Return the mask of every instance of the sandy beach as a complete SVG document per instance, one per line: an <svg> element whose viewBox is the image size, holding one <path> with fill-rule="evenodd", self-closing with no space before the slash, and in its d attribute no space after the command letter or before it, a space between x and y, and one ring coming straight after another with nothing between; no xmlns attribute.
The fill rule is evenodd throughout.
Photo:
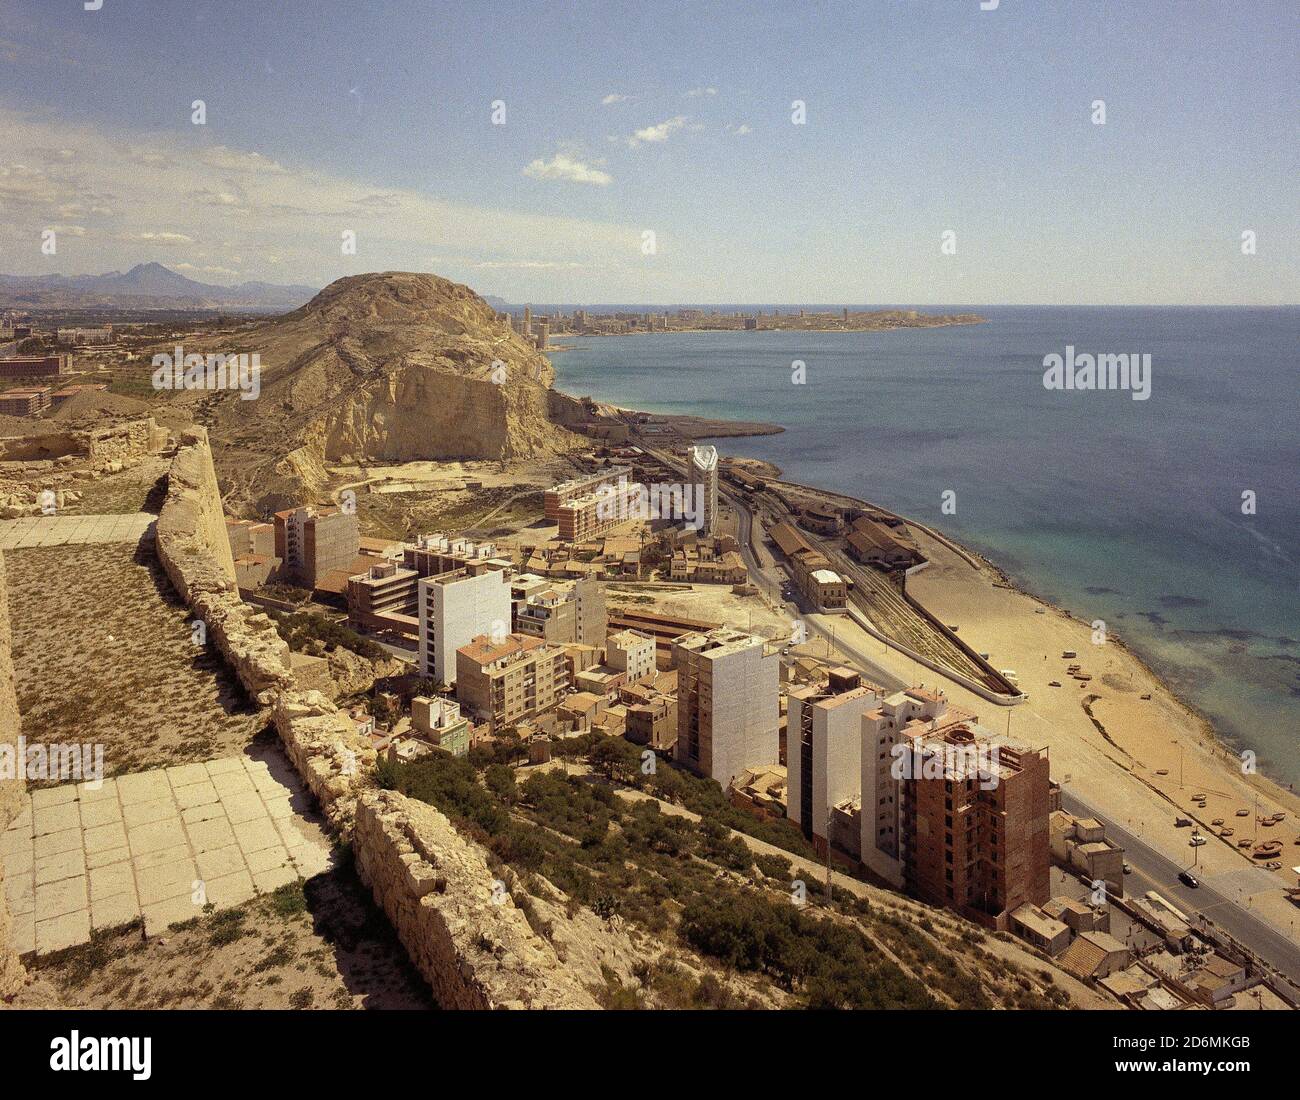
<svg viewBox="0 0 1300 1100"><path fill-rule="evenodd" d="M1199 864L1198 875L1215 877L1215 884L1300 943L1300 910L1286 900L1283 890L1297 883L1292 867L1300 863L1300 797L1261 775L1244 774L1237 754L1218 741L1209 723L1185 705L1113 634L1094 645L1092 626L1013 587L996 568L970 553L972 564L918 527L910 528L931 565L908 579L909 591L979 652L987 652L994 667L1015 670L1028 701L1013 707L998 707L945 678L941 686L954 704L976 713L983 724L1050 751L1053 778L1181 865ZM934 685L939 675L880 643L840 616L836 632L897 676ZM1250 856L1255 841L1280 841L1280 870L1270 872ZM1196 853L1189 844L1191 829L1174 825L1178 816L1189 818L1207 841ZM1091 679L1082 683L1069 675L1066 666L1077 663ZM1279 824L1263 824L1277 812L1286 815ZM1252 838L1251 848L1237 847L1242 838Z"/></svg>

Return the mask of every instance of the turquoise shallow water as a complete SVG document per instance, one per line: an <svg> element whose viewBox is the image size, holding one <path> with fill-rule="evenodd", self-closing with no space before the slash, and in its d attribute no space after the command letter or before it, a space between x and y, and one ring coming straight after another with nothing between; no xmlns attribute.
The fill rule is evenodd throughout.
<svg viewBox="0 0 1300 1100"><path fill-rule="evenodd" d="M986 554L1024 587L1090 621L1100 617L1230 740L1256 751L1265 772L1300 785L1300 363L1297 358L1300 309L964 307L990 318L986 325L879 333L681 333L566 340L575 350L553 354L561 390L646 410L770 421L786 426L783 435L718 441L723 452L770 459L792 479L859 496L932 524ZM1043 387L1043 356L1079 352L1151 354L1151 396L1136 402L1128 392L1060 392ZM807 384L791 384L792 361L806 363ZM956 492L956 514L940 513L944 490ZM1242 492L1256 494L1256 515L1242 514Z"/></svg>

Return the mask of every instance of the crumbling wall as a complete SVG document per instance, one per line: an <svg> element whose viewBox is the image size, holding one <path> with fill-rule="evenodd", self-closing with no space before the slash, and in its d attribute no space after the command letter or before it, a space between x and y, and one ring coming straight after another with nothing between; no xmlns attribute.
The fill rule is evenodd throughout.
<svg viewBox="0 0 1300 1100"><path fill-rule="evenodd" d="M16 759L18 737L20 728L12 659L12 631L10 623L3 555L0 555L0 746L7 746L14 755L13 774L7 778L0 774L0 836L17 815L25 789L25 780L21 762ZM4 884L4 853L0 850L0 1000L12 997L23 984L25 972L11 946L12 919L8 909Z"/></svg>
<svg viewBox="0 0 1300 1100"><path fill-rule="evenodd" d="M391 920L398 935L442 1007L464 1009L507 1008L597 1008L597 1001L558 957L552 945L531 929L526 917L488 866L484 849L460 836L445 816L431 806L390 791L369 790L358 802L353 843L359 873Z"/></svg>
<svg viewBox="0 0 1300 1100"><path fill-rule="evenodd" d="M458 834L447 818L426 804L374 787L375 751L349 717L318 691L304 690L294 681L288 649L269 618L239 599L206 432L196 428L183 434L169 476L167 497L156 525L157 552L173 584L208 630L208 640L214 642L247 690L271 709L272 719L289 757L340 839L350 840L358 870L442 1006L458 1008L520 1007L595 1008L598 1003L549 942L535 933L492 874L485 849Z"/></svg>
<svg viewBox="0 0 1300 1100"><path fill-rule="evenodd" d="M216 645L249 693L263 703L271 702L271 692L293 688L290 651L269 617L244 603L239 596L233 559L225 529L220 494L205 430L196 427L183 433L169 471L167 496L155 527L158 556L173 586L203 624L210 642Z"/></svg>

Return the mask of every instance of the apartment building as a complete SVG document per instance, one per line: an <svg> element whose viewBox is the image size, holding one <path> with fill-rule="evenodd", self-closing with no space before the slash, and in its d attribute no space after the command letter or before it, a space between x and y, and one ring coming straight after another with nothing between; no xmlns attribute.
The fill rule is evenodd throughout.
<svg viewBox="0 0 1300 1100"><path fill-rule="evenodd" d="M604 485L592 493L572 498L559 506L558 525L558 538L565 541L581 542L595 539L622 523L632 519L646 518L642 486L634 482L621 481Z"/></svg>
<svg viewBox="0 0 1300 1100"><path fill-rule="evenodd" d="M335 507L303 506L278 512L274 514L275 554L281 561L286 579L308 588L315 588L319 580L332 570L348 568L356 560L360 549L360 531L357 515Z"/></svg>
<svg viewBox="0 0 1300 1100"><path fill-rule="evenodd" d="M864 715L877 707L884 697L883 689L862 683L859 673L846 668L831 668L828 681L796 687L788 692L786 757L788 781L787 817L797 824L823 856L828 843L840 850L857 855L861 837L840 829L834 836L830 827L837 806L850 815L860 807L861 781L862 723Z"/></svg>
<svg viewBox="0 0 1300 1100"><path fill-rule="evenodd" d="M63 375L72 373L71 356L67 354L57 354L44 356L21 356L0 359L0 379L37 378Z"/></svg>
<svg viewBox="0 0 1300 1100"><path fill-rule="evenodd" d="M693 486L697 486L698 498L702 504L702 514L698 530L708 536L716 533L718 513L718 491L719 457L716 448L710 444L690 447L687 455L689 478Z"/></svg>
<svg viewBox="0 0 1300 1100"><path fill-rule="evenodd" d="M654 678L657 674L655 639L648 634L626 629L612 634L605 640L606 654L606 664L624 674L624 682L629 685Z"/></svg>
<svg viewBox="0 0 1300 1100"><path fill-rule="evenodd" d="M902 779L900 860L907 890L928 903L949 907L990 929L1007 931L1011 913L1026 904L1042 906L1050 897L1049 770L1047 752L1016 745L1003 737L962 724L947 729L941 734L915 734L906 740L907 777Z"/></svg>
<svg viewBox="0 0 1300 1100"><path fill-rule="evenodd" d="M56 332L56 341L60 346L79 347L110 345L114 343L114 335L112 325L100 327L81 327L59 328Z"/></svg>
<svg viewBox="0 0 1300 1100"><path fill-rule="evenodd" d="M404 568L391 559L383 559L371 565L367 572L349 577L347 584L348 623L363 630L405 630L418 627L419 575L413 570Z"/></svg>
<svg viewBox="0 0 1300 1100"><path fill-rule="evenodd" d="M588 496L603 486L616 484L629 479L632 472L629 466L610 466L598 471L559 483L546 490L544 494L544 514L548 521L555 523L560 522L562 506L580 497Z"/></svg>
<svg viewBox="0 0 1300 1100"><path fill-rule="evenodd" d="M889 879L902 875L899 862L901 795L894 765L899 753L898 746L905 737L918 733L937 733L958 723L975 721L975 715L951 706L942 692L915 687L887 695L862 716L860 773L861 779L860 860Z"/></svg>
<svg viewBox="0 0 1300 1100"><path fill-rule="evenodd" d="M726 627L679 637L673 644L673 661L678 670L678 716L675 755L679 763L726 786L746 768L778 762L779 681L779 651L758 637Z"/></svg>
<svg viewBox="0 0 1300 1100"><path fill-rule="evenodd" d="M550 585L525 596L522 602L515 602L515 628L517 632L555 643L573 643L598 647L604 640L608 621L603 587L595 577L586 577L568 586Z"/></svg>
<svg viewBox="0 0 1300 1100"><path fill-rule="evenodd" d="M417 583L418 665L421 674L433 676L437 683L456 684L459 670L457 650L479 636L500 640L510 633L511 619L510 587L504 570L491 569L475 574L466 568L419 579Z"/></svg>
<svg viewBox="0 0 1300 1100"><path fill-rule="evenodd" d="M413 570L422 578L459 570L467 570L472 573L511 568L511 562L499 556L495 543L476 543L468 539L449 537L437 533L419 536L414 544L403 547L403 567Z"/></svg>
<svg viewBox="0 0 1300 1100"><path fill-rule="evenodd" d="M49 387L22 387L8 390L0 394L0 413L15 416L34 416L49 408L51 404L51 392Z"/></svg>
<svg viewBox="0 0 1300 1100"><path fill-rule="evenodd" d="M569 687L564 648L522 635L510 634L496 641L482 634L456 650L456 697L465 709L489 723L494 731L531 719L555 707Z"/></svg>

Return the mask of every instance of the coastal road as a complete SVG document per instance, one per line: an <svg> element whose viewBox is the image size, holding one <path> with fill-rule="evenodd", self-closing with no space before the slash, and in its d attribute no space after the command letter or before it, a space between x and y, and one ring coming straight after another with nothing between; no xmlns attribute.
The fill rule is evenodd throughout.
<svg viewBox="0 0 1300 1100"><path fill-rule="evenodd" d="M1153 889L1190 914L1202 916L1274 967L1294 985L1300 988L1300 908L1292 926L1297 932L1292 937L1254 915L1246 906L1250 891L1276 886L1255 868L1245 867L1236 871L1205 876L1192 869L1202 886L1192 890L1178 881L1178 873L1190 865L1194 849L1188 848L1189 858L1180 866L1095 807L1072 794L1063 792L1062 806L1076 815L1095 818L1105 824L1106 836L1123 847L1133 871L1126 878L1126 891L1139 894ZM833 631L781 595L781 576L762 567L754 542L754 515L741 499L720 489L720 494L737 514L737 532L742 558L753 580L771 602L801 617L811 632L830 640ZM873 661L868 654L835 636L834 645L883 687L909 687ZM671 467L676 465L667 456L655 455Z"/></svg>
<svg viewBox="0 0 1300 1100"><path fill-rule="evenodd" d="M1062 807L1075 815L1095 818L1104 824L1106 837L1124 848L1126 858L1134 870L1125 879L1126 893L1143 895L1147 890L1155 890L1191 916L1203 917L1268 962L1300 988L1300 943L1259 919L1234 898L1222 891L1222 880L1257 872L1263 885L1276 889L1271 876L1254 869L1204 876L1199 867L1191 868L1192 849L1189 845L1187 862L1179 865L1088 803L1063 790ZM1178 881L1178 874L1189 867L1201 885L1194 890ZM1297 909L1294 927L1300 930L1300 913Z"/></svg>

